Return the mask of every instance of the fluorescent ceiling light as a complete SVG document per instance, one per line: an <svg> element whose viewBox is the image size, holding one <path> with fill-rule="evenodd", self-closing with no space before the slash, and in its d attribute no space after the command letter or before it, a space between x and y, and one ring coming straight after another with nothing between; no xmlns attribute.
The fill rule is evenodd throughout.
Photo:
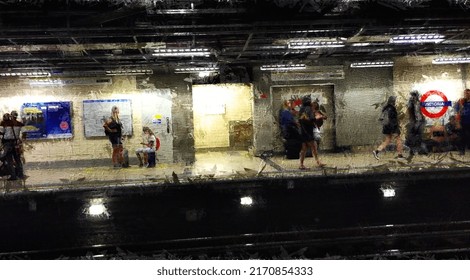
<svg viewBox="0 0 470 280"><path fill-rule="evenodd" d="M441 42L445 40L445 36L444 35L436 34L432 33L434 34L416 34L400 35L392 37L389 42L395 44L402 44L421 43L437 43Z"/></svg>
<svg viewBox="0 0 470 280"><path fill-rule="evenodd" d="M360 43L352 43L351 46L356 47L360 47L369 46L372 44L369 42L364 42Z"/></svg>
<svg viewBox="0 0 470 280"><path fill-rule="evenodd" d="M123 75L144 75L153 74L153 70L149 69L118 69L114 70L107 70L105 71L106 75L110 76Z"/></svg>
<svg viewBox="0 0 470 280"><path fill-rule="evenodd" d="M296 39L297 40L292 40L288 42L288 48L295 49L301 49L322 48L333 48L344 47L345 45L343 41L333 40L305 40L307 39L302 40Z"/></svg>
<svg viewBox="0 0 470 280"><path fill-rule="evenodd" d="M61 80L57 79L51 80L52 79L48 79L46 80L29 80L29 85L32 86L60 86L65 85L65 82Z"/></svg>
<svg viewBox="0 0 470 280"><path fill-rule="evenodd" d="M153 54L151 55L155 56L164 57L169 57L174 56L172 57L185 56L209 56L211 53L209 49L205 48L187 48L183 49L155 49Z"/></svg>
<svg viewBox="0 0 470 280"><path fill-rule="evenodd" d="M441 58L437 58L433 59L432 63L435 64L457 64L466 63L470 63L470 57L439 57Z"/></svg>
<svg viewBox="0 0 470 280"><path fill-rule="evenodd" d="M47 77L51 76L51 73L46 71L39 70L39 71L20 72L2 72L1 71L0 76L5 77L21 76L22 77Z"/></svg>
<svg viewBox="0 0 470 280"><path fill-rule="evenodd" d="M175 68L175 73L191 73L208 72L218 72L220 68L216 67L185 67L183 68Z"/></svg>
<svg viewBox="0 0 470 280"><path fill-rule="evenodd" d="M393 61L369 61L365 62L357 62L351 63L350 67L353 68L363 68L382 67L393 67L394 63Z"/></svg>
<svg viewBox="0 0 470 280"><path fill-rule="evenodd" d="M306 65L304 64L277 64L275 65L264 65L260 67L260 70L265 71L282 71L297 70L301 70L306 68Z"/></svg>

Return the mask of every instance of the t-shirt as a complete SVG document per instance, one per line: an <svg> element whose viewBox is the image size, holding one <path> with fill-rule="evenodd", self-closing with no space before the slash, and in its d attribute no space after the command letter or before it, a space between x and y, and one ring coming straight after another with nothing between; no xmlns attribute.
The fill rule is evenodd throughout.
<svg viewBox="0 0 470 280"><path fill-rule="evenodd" d="M156 146L156 136L154 135L149 135L148 138L148 147L152 149L153 150L155 150Z"/></svg>

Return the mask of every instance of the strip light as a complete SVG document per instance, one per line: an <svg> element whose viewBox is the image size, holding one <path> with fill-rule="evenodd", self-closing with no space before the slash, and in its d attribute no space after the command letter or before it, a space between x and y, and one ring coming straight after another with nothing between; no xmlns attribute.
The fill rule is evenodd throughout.
<svg viewBox="0 0 470 280"><path fill-rule="evenodd" d="M406 35L400 35L392 37L389 42L395 44L401 44L420 43L439 43L445 40L445 36L444 35L436 34L410 34Z"/></svg>
<svg viewBox="0 0 470 280"><path fill-rule="evenodd" d="M470 63L470 57L439 57L441 58L437 58L433 59L432 63L435 64L455 64Z"/></svg>
<svg viewBox="0 0 470 280"><path fill-rule="evenodd" d="M172 57L185 56L210 56L211 53L209 49L205 48L188 48L184 49L155 49L153 55L152 53L153 56L164 57L169 57L174 56Z"/></svg>
<svg viewBox="0 0 470 280"><path fill-rule="evenodd" d="M187 67L185 68L175 68L175 73L191 73L208 72L218 72L220 68L216 67Z"/></svg>
<svg viewBox="0 0 470 280"><path fill-rule="evenodd" d="M364 68L383 67L392 67L394 66L394 62L392 61L369 61L367 62L359 62L351 63L350 66L352 68Z"/></svg>
<svg viewBox="0 0 470 280"><path fill-rule="evenodd" d="M5 77L21 76L22 77L47 77L51 76L51 73L49 72L40 70L40 71L21 72L2 72L1 71L0 76Z"/></svg>
<svg viewBox="0 0 470 280"><path fill-rule="evenodd" d="M153 70L147 69L120 69L116 70L107 70L105 71L106 75L110 76L125 75L146 75L153 74Z"/></svg>
<svg viewBox="0 0 470 280"><path fill-rule="evenodd" d="M343 41L339 41L335 40L331 41L321 40L293 40L288 42L288 48L293 49L302 49L323 48L335 48L344 47L345 45Z"/></svg>
<svg viewBox="0 0 470 280"><path fill-rule="evenodd" d="M260 70L265 71L280 71L299 70L306 69L306 65L304 64L278 64L274 65L264 65L260 67Z"/></svg>

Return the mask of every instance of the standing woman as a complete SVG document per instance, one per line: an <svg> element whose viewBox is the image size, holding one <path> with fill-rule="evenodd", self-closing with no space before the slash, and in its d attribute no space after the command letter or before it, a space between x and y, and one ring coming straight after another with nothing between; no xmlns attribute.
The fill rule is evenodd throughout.
<svg viewBox="0 0 470 280"><path fill-rule="evenodd" d="M103 125L105 132L109 139L112 145L113 150L112 157L112 162L114 167L117 168L122 167L122 163L124 162L123 154L122 135L122 124L119 117L119 109L117 106L113 106L111 112L111 117L107 119Z"/></svg>
<svg viewBox="0 0 470 280"><path fill-rule="evenodd" d="M373 152L374 157L379 161L379 153L383 150L390 144L393 139L396 141L398 155L397 158L400 159L404 159L403 152L403 146L402 141L400 137L400 131L398 119L398 114L395 106L396 100L396 96L389 96L387 103L382 110L382 115L381 119L383 126L382 133L384 134L385 138L379 147L375 150Z"/></svg>
<svg viewBox="0 0 470 280"><path fill-rule="evenodd" d="M302 105L299 112L299 120L301 128L300 132L302 141L302 145L300 153L300 164L299 169L304 170L309 169L304 165L304 161L308 147L310 147L314 156L318 166L321 167L325 166L325 164L321 163L318 157L317 148L316 143L314 139L313 132L315 117L311 105L311 100L310 96L305 96L302 100Z"/></svg>
<svg viewBox="0 0 470 280"><path fill-rule="evenodd" d="M314 121L314 127L313 134L316 146L317 146L317 151L321 141L321 133L320 129L323 124L326 119L327 121L327 115L323 112L320 109L319 103L317 101L313 101L315 102L312 102L312 108L314 115L315 120Z"/></svg>

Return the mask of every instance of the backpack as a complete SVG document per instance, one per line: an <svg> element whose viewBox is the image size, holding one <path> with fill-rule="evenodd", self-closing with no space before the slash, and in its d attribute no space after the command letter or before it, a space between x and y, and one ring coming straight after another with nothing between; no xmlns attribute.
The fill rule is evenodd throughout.
<svg viewBox="0 0 470 280"><path fill-rule="evenodd" d="M155 151L158 151L161 145L160 140L157 136L156 138L155 149Z"/></svg>
<svg viewBox="0 0 470 280"><path fill-rule="evenodd" d="M384 109L386 110L382 110L381 114L379 118L379 120L382 124L383 125L385 126L389 124L390 122L389 118L389 114L388 109Z"/></svg>

